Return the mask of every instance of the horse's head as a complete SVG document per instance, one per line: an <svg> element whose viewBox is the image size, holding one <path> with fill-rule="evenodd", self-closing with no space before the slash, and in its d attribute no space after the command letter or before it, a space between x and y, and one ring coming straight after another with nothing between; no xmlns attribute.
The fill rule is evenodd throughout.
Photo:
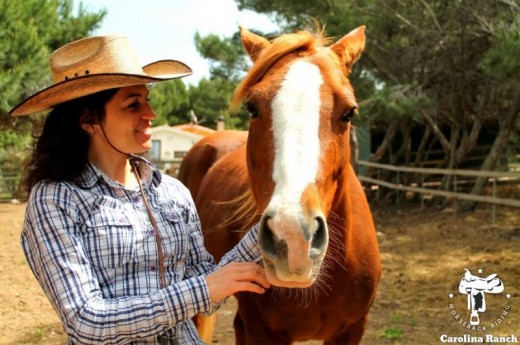
<svg viewBox="0 0 520 345"><path fill-rule="evenodd" d="M347 76L352 66L363 50L365 41L364 27L359 27L328 47L322 36L304 32L280 36L271 42L246 30L241 28L242 43L254 63L248 74L236 90L233 104L237 106L243 99L251 117L247 150L249 175L253 193L263 214L260 222L259 243L265 264L268 278L273 285L292 287L307 287L314 283L327 249L329 240L327 218L338 190L344 188L343 177L349 170L350 149L349 140L350 120L356 111L357 105L353 90Z"/></svg>

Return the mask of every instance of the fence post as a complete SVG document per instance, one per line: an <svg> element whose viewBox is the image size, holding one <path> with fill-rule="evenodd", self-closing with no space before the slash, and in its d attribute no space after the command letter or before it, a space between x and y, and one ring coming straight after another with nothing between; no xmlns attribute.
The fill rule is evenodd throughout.
<svg viewBox="0 0 520 345"><path fill-rule="evenodd" d="M492 224L495 224L496 220L496 204L494 203L492 203ZM496 182L497 178L493 178L493 182L492 195L494 199L496 196L496 187L497 183Z"/></svg>
<svg viewBox="0 0 520 345"><path fill-rule="evenodd" d="M376 196L376 197L379 202L380 196L381 185L378 185ZM377 180L380 180L380 169L379 167L375 168L377 169Z"/></svg>
<svg viewBox="0 0 520 345"><path fill-rule="evenodd" d="M454 193L457 193L457 174L453 175L453 189ZM454 196L453 202L454 214L457 215L457 196Z"/></svg>
<svg viewBox="0 0 520 345"><path fill-rule="evenodd" d="M418 193L420 194L421 204L421 210L425 209L424 208L424 193ZM420 187L423 188L424 188L424 177L421 173L420 178L420 183L421 183Z"/></svg>
<svg viewBox="0 0 520 345"><path fill-rule="evenodd" d="M398 205L400 202L400 191L398 188L396 191L397 193L397 197L396 195L397 200L396 200ZM400 173L401 172L397 171L397 184L399 187L400 183Z"/></svg>

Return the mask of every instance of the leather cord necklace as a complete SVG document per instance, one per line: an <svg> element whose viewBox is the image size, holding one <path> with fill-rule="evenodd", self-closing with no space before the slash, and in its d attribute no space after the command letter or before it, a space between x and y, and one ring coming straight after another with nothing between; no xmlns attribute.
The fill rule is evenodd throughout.
<svg viewBox="0 0 520 345"><path fill-rule="evenodd" d="M115 147L110 141L107 136L103 126L101 125L101 129L105 139L111 148L127 157L137 181L144 204L148 214L149 219L154 229L154 235L157 247L160 284L161 289L167 288L164 260L164 256L162 248L162 242L157 222L153 214L150 206L146 197L142 183L137 165L138 165L137 161L138 159L136 155L123 152ZM157 337L159 344L164 345L179 345L178 336L173 333L173 329L169 329ZM174 328L179 328L177 324Z"/></svg>
<svg viewBox="0 0 520 345"><path fill-rule="evenodd" d="M160 282L161 288L167 288L164 261L164 256L162 248L162 242L158 226L147 199L142 184L137 166L136 158L132 155L128 155L128 158L133 171L138 183L141 195L144 203L151 223L154 229L154 233L157 247L158 255L158 262L159 268Z"/></svg>
<svg viewBox="0 0 520 345"><path fill-rule="evenodd" d="M164 257L162 249L162 241L160 235L158 226L155 218L150 207L144 191L137 166L137 156L132 154L126 153L116 148L110 141L107 136L103 125L99 125L106 141L112 149L126 156L129 161L130 165L138 183L141 195L144 203L151 223L154 229L154 233L157 247L158 255L158 260L160 280L160 288L167 288L165 271L164 264Z"/></svg>

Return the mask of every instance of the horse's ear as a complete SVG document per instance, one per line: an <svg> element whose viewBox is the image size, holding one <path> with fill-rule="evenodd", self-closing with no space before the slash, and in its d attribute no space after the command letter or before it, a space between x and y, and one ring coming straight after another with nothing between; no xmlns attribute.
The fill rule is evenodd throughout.
<svg viewBox="0 0 520 345"><path fill-rule="evenodd" d="M243 46L253 62L255 62L263 50L270 45L269 41L266 39L253 33L246 29L240 26L240 33Z"/></svg>
<svg viewBox="0 0 520 345"><path fill-rule="evenodd" d="M360 26L352 31L330 46L330 49L339 57L341 62L345 65L348 71L350 70L352 66L359 58L364 49L365 45L365 26Z"/></svg>

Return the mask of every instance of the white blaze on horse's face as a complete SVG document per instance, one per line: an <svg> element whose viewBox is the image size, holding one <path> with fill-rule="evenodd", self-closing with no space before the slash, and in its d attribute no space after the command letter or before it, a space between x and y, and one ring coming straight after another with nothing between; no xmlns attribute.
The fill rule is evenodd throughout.
<svg viewBox="0 0 520 345"><path fill-rule="evenodd" d="M315 182L318 169L320 146L318 135L321 103L320 96L320 87L323 82L319 68L315 65L300 60L291 65L279 90L272 102L272 125L275 147L275 156L273 170L273 179L276 185L271 203L281 208L285 205L289 207L296 207L299 203L301 195L308 184Z"/></svg>
<svg viewBox="0 0 520 345"><path fill-rule="evenodd" d="M302 200L306 199L304 195L310 186L315 184L320 162L320 145L319 134L321 101L320 90L323 80L320 70L316 65L297 59L289 68L271 105L272 115L272 129L274 141L274 157L272 178L275 185L272 197L264 213L260 238L269 280L276 285L303 287L310 286L314 281L318 272L328 244L328 233L325 218L318 208L309 209L308 205L302 205Z"/></svg>

